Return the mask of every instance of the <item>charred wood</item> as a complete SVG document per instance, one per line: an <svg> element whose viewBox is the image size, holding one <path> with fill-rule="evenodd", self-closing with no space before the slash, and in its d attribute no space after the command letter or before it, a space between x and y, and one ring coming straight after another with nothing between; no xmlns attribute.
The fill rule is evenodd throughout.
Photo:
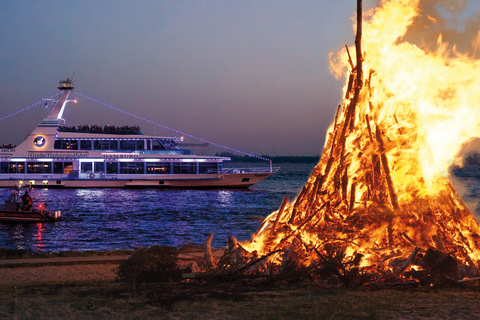
<svg viewBox="0 0 480 320"><path fill-rule="evenodd" d="M288 202L290 196L286 195L277 214L277 216L274 224L272 228L272 233L274 233L278 224L279 220L280 220L284 210Z"/></svg>

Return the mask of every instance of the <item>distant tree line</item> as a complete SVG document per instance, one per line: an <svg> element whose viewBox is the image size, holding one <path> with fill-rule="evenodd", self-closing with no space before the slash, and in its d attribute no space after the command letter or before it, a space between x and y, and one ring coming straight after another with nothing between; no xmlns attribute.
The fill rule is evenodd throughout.
<svg viewBox="0 0 480 320"><path fill-rule="evenodd" d="M274 163L281 162L307 163L318 162L320 157L318 155L310 156L274 156L262 155L263 158L271 159ZM227 157L231 157L232 161L239 162L264 162L264 160L248 156L242 156L233 154L226 152L216 153L216 156Z"/></svg>

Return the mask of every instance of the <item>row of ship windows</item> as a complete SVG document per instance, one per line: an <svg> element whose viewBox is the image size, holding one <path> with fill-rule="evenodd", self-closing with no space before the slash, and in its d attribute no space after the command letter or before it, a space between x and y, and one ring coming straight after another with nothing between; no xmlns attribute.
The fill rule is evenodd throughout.
<svg viewBox="0 0 480 320"><path fill-rule="evenodd" d="M195 162L188 163L164 162L82 162L80 168L80 173L95 173L118 174L202 174L216 171L221 169L221 164L216 162L195 163ZM73 169L73 162L0 162L0 173L5 174L69 174Z"/></svg>
<svg viewBox="0 0 480 320"><path fill-rule="evenodd" d="M59 140L55 140L54 149L77 150L170 150L177 149L177 146L175 142L166 140L161 142L154 140L152 142L148 139L130 140L117 140L113 139L95 140L60 139Z"/></svg>

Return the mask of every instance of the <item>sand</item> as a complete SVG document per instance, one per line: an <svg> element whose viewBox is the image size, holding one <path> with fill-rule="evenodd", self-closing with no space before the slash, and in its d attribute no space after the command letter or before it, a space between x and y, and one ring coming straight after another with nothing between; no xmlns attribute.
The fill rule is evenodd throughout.
<svg viewBox="0 0 480 320"><path fill-rule="evenodd" d="M0 268L0 285L12 285L42 282L57 282L80 281L90 281L94 280L111 281L116 280L116 275L113 269L119 266L117 264L108 263L110 264L87 264L73 265L51 266L20 267L10 268Z"/></svg>

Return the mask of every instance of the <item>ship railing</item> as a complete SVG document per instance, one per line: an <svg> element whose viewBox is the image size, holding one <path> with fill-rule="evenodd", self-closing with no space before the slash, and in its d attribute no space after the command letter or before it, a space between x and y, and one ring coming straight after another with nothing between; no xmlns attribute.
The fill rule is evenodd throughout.
<svg viewBox="0 0 480 320"><path fill-rule="evenodd" d="M217 170L218 169L211 169L206 172L208 174L231 174L252 173L275 173L281 168L279 167L251 167L247 168L225 168Z"/></svg>

